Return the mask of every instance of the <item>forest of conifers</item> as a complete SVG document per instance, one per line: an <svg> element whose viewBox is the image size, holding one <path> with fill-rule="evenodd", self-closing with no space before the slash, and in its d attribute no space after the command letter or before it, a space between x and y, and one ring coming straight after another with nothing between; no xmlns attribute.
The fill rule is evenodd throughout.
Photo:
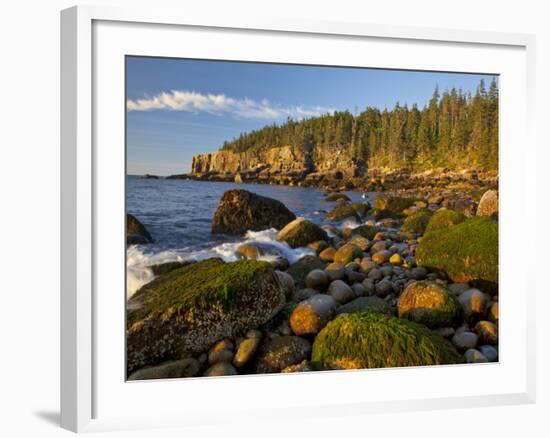
<svg viewBox="0 0 550 438"><path fill-rule="evenodd" d="M241 152L252 149L259 150L272 147L289 146L311 150L314 146L338 150L347 150L357 159L365 161L370 169L379 167L425 169L436 167L446 167L452 169L475 168L490 170L498 168L498 82L494 78L487 89L482 79L474 95L453 88L440 94L437 85L430 101L420 110L415 103L410 107L397 103L392 110L369 107L355 115L346 110L298 121L290 119L280 125L273 124L241 135L232 141L224 143L222 150Z"/></svg>

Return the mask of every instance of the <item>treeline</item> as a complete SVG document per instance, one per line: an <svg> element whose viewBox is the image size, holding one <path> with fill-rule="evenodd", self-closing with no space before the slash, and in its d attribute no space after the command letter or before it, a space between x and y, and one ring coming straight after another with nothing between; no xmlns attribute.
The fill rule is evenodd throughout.
<svg viewBox="0 0 550 438"><path fill-rule="evenodd" d="M382 167L398 168L405 167L420 169L432 167L498 169L498 85L494 78L488 88L482 79L474 95L453 88L442 93L436 88L430 101L420 110L415 103L410 107L397 103L393 109L380 110L370 107L356 115L345 111L297 121L290 119L280 125L275 124L240 135L237 139L224 143L222 150L241 152L252 149L259 150L272 147L291 146L308 151L316 147L346 150L355 158L366 162L369 168Z"/></svg>

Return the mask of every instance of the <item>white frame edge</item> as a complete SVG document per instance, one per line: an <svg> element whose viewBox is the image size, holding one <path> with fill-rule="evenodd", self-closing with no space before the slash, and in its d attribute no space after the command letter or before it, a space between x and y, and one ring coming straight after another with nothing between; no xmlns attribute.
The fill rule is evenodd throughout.
<svg viewBox="0 0 550 438"><path fill-rule="evenodd" d="M92 298L93 266L92 262L93 228L92 79L92 21L99 20L221 28L236 28L246 30L316 33L340 35L514 46L525 48L527 59L527 87L528 133L526 153L536 158L534 127L535 77L535 35L451 29L421 28L409 26L395 26L360 23L300 20L268 17L241 18L230 23L223 17L155 8L143 10L88 5L72 7L61 11L61 427L76 432L84 432L153 426L136 420L133 425L123 421L93 419L93 302ZM535 306L529 308L526 346L528 359L527 376L527 393L436 400L388 402L348 407L345 412L348 416L368 412L396 412L400 410L438 409L531 403L535 402ZM531 279L530 302L534 304L536 283ZM533 171L528 186L535 192L535 175ZM182 425L176 420L167 422L166 426ZM345 413L340 408L336 412Z"/></svg>

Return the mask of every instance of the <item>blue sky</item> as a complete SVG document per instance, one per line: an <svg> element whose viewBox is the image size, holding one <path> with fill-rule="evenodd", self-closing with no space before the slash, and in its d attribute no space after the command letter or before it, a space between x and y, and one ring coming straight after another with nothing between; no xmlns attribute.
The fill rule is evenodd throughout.
<svg viewBox="0 0 550 438"><path fill-rule="evenodd" d="M411 105L416 102L421 108L431 96L437 83L442 90L454 87L473 92L483 77L488 85L492 77L484 75L305 66L137 57L128 57L126 62L127 110L127 173L132 174L146 174L169 175L189 172L193 154L217 151L225 140L231 140L241 133L270 124L283 122L288 117L301 118L338 110L362 111L365 107L392 108L396 102Z"/></svg>

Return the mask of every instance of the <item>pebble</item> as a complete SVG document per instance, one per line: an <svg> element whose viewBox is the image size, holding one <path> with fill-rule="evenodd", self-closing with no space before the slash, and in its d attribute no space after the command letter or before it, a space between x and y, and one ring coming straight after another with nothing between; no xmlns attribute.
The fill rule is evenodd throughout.
<svg viewBox="0 0 550 438"><path fill-rule="evenodd" d="M330 281L339 280L343 279L345 275L345 268L343 264L335 262L330 264L325 268L325 272L328 276Z"/></svg>
<svg viewBox="0 0 550 438"><path fill-rule="evenodd" d="M292 295L295 289L295 285L294 280L292 276L286 272L279 271L275 271L283 288L285 292L285 296L286 296L288 300Z"/></svg>
<svg viewBox="0 0 550 438"><path fill-rule="evenodd" d="M330 295L318 294L298 304L290 316L290 327L295 334L299 336L308 335L315 335L331 320L335 313L336 309L336 300Z"/></svg>
<svg viewBox="0 0 550 438"><path fill-rule="evenodd" d="M496 348L494 346L490 345L483 345L479 347L480 352L487 358L489 362L497 362L498 360L498 352Z"/></svg>
<svg viewBox="0 0 550 438"><path fill-rule="evenodd" d="M452 339L452 343L456 346L459 351L463 351L474 348L476 347L478 340L478 335L474 333L466 331L455 334Z"/></svg>
<svg viewBox="0 0 550 438"><path fill-rule="evenodd" d="M499 317L499 306L498 302L494 302L489 308L488 317L489 320L494 323L498 323Z"/></svg>
<svg viewBox="0 0 550 438"><path fill-rule="evenodd" d="M203 376L208 377L218 376L222 376L237 375L238 373L236 369L230 363L226 362L220 362L213 365L204 372Z"/></svg>
<svg viewBox="0 0 550 438"><path fill-rule="evenodd" d="M367 273L372 269L377 267L377 264L370 259L364 258L361 261L360 266L361 270L366 273Z"/></svg>
<svg viewBox="0 0 550 438"><path fill-rule="evenodd" d="M355 295L355 296L360 297L367 295L367 292L365 286L361 283L353 283L351 287Z"/></svg>
<svg viewBox="0 0 550 438"><path fill-rule="evenodd" d="M318 269L314 269L306 276L305 281L306 287L312 289L322 292L328 287L329 282L329 278L326 272L322 270Z"/></svg>
<svg viewBox="0 0 550 438"><path fill-rule="evenodd" d="M380 280L382 279L383 275L380 269L374 268L369 271L367 275L368 278L375 281Z"/></svg>
<svg viewBox="0 0 550 438"><path fill-rule="evenodd" d="M388 280L385 279L375 284L376 295L380 297L384 297L389 294L393 292L393 284Z"/></svg>
<svg viewBox="0 0 550 438"><path fill-rule="evenodd" d="M400 254L396 253L390 257L389 262L393 264L394 265L401 265L402 261Z"/></svg>
<svg viewBox="0 0 550 438"><path fill-rule="evenodd" d="M496 345L498 342L498 331L497 326L493 323L489 321L481 321L476 324L474 331L479 335L481 342L488 344Z"/></svg>
<svg viewBox="0 0 550 438"><path fill-rule="evenodd" d="M319 257L322 261L330 262L334 261L334 257L336 252L336 249L332 247L329 247L320 252Z"/></svg>
<svg viewBox="0 0 550 438"><path fill-rule="evenodd" d="M366 296L367 295L374 295L375 293L375 285L373 280L369 278L366 278L362 283L362 284L365 289Z"/></svg>
<svg viewBox="0 0 550 438"><path fill-rule="evenodd" d="M453 283L448 286L451 291L452 292L457 296L470 289L470 287L468 283Z"/></svg>
<svg viewBox="0 0 550 438"><path fill-rule="evenodd" d="M467 350L464 355L465 359L467 363L484 363L488 362L488 361L487 357L482 354L479 350L475 349L472 348Z"/></svg>
<svg viewBox="0 0 550 438"><path fill-rule="evenodd" d="M426 268L422 267L417 267L415 268L414 268L410 271L412 276L415 280L421 280L425 278L428 274L428 272Z"/></svg>
<svg viewBox="0 0 550 438"><path fill-rule="evenodd" d="M340 280L335 280L328 286L327 294L334 298L337 303L343 304L352 300L355 296L353 290L344 282Z"/></svg>
<svg viewBox="0 0 550 438"><path fill-rule="evenodd" d="M387 244L385 240L380 240L382 241L378 241L373 244L370 249L371 254L375 254L376 253L387 249Z"/></svg>
<svg viewBox="0 0 550 438"><path fill-rule="evenodd" d="M382 264L388 261L389 259L392 255L391 251L387 250L382 250L377 252L372 255L372 260L376 263L381 265Z"/></svg>
<svg viewBox="0 0 550 438"><path fill-rule="evenodd" d="M260 344L261 340L261 333L259 337L249 337L243 340L239 345L236 353L233 359L233 365L238 368L242 367L248 363L252 359L258 348Z"/></svg>
<svg viewBox="0 0 550 438"><path fill-rule="evenodd" d="M478 318L484 315L486 310L487 303L487 299L485 295L477 289L470 289L463 292L458 296L458 300L463 308L464 316L466 320L470 320L473 318Z"/></svg>

